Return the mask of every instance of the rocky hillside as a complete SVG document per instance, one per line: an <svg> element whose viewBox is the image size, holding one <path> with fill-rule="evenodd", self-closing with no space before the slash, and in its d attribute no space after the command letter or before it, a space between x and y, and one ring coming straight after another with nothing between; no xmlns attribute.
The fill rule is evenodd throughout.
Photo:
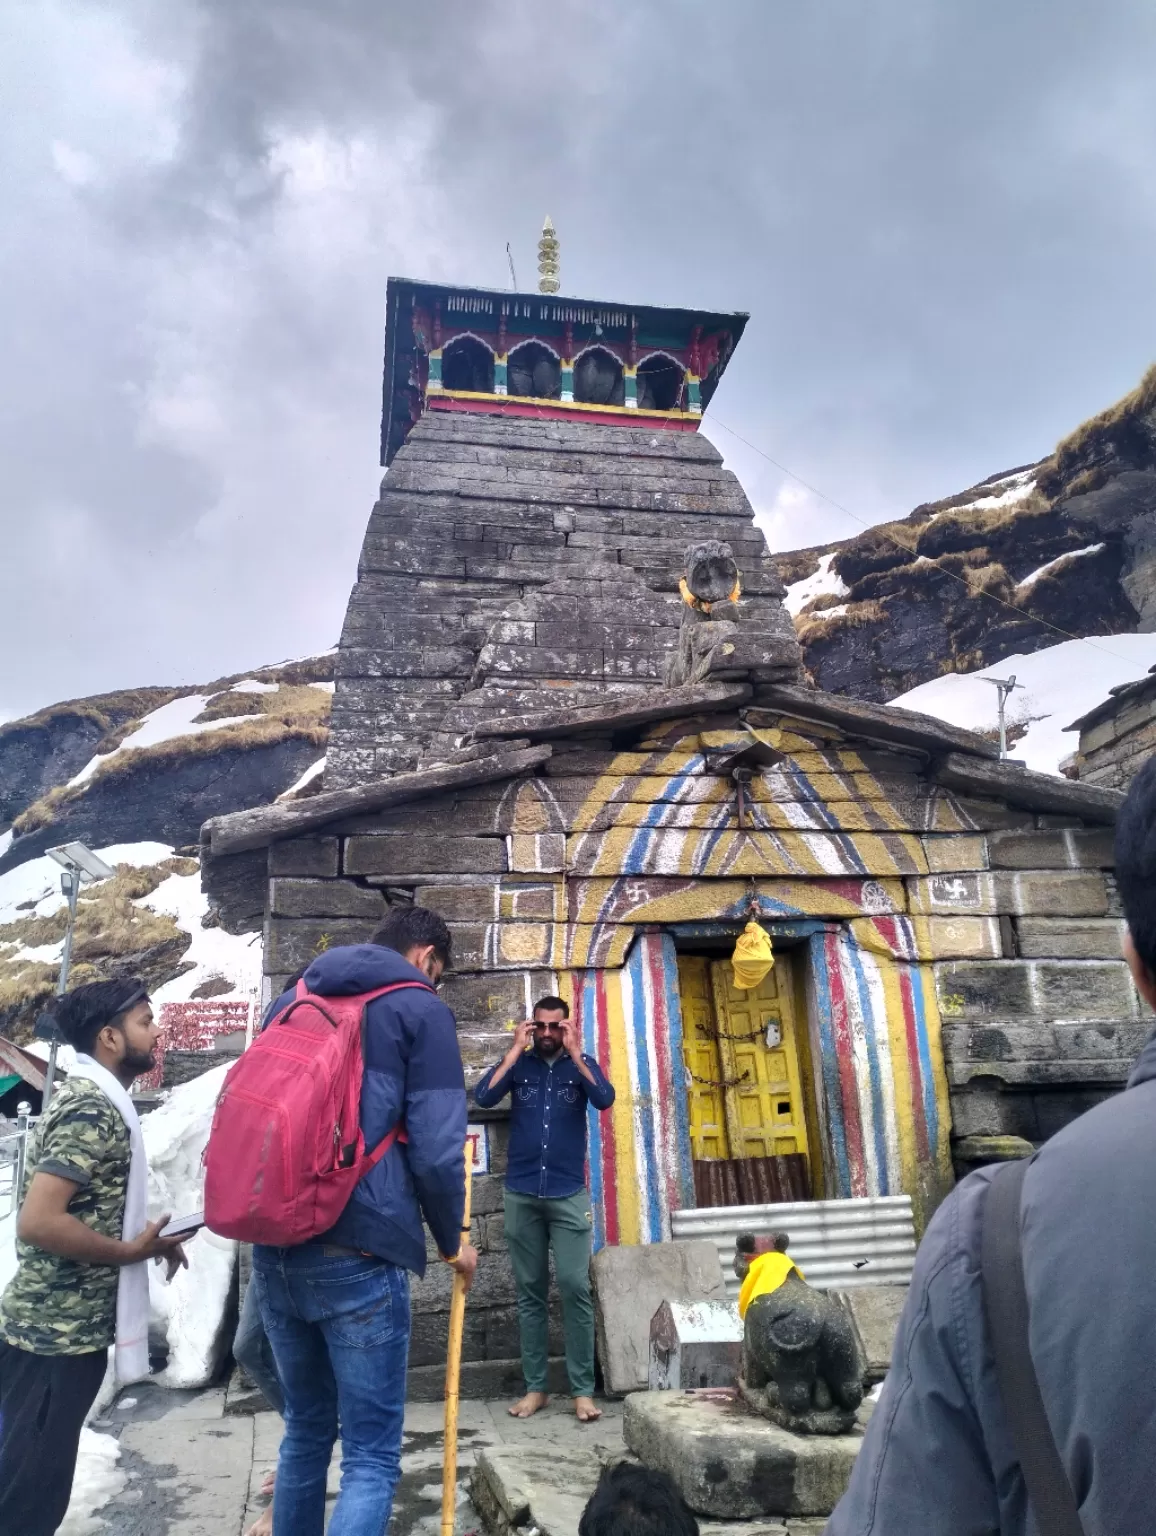
<svg viewBox="0 0 1156 1536"><path fill-rule="evenodd" d="M113 879L84 888L78 911L71 978L76 982L129 973L144 975L159 1001L252 995L260 978L259 956L250 938L238 940L214 925L200 891L197 841L201 824L211 816L267 803L280 796L309 794L322 787L332 689L333 657L328 655L267 668L194 688L148 688L71 701L0 727L0 962L0 1033L25 1039L55 986L66 920L57 866L43 854L46 848L77 838L96 850L117 870Z"/></svg>
<svg viewBox="0 0 1156 1536"><path fill-rule="evenodd" d="M920 506L904 519L877 526L848 541L775 556L811 675L817 686L875 701L887 701L945 673L969 673L1013 655L1056 645L1068 635L1093 636L1156 629L1156 372L1154 367L1132 394L1077 429L1044 461L1003 472L950 498Z"/></svg>

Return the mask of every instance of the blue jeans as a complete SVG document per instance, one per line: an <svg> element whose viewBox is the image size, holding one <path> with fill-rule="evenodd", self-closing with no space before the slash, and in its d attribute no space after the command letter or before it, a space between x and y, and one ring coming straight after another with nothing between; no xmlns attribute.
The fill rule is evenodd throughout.
<svg viewBox="0 0 1156 1536"><path fill-rule="evenodd" d="M284 1396L277 1374L275 1362L260 1312L255 1285L251 1277L245 1289L232 1350L235 1361L263 1395L271 1408L284 1416Z"/></svg>
<svg viewBox="0 0 1156 1536"><path fill-rule="evenodd" d="M385 1536L399 1475L410 1326L410 1297L407 1271L390 1263L312 1244L290 1249L253 1248L253 1281L285 1398L285 1428L277 1470L273 1517L273 1536L323 1536L327 1470L340 1425L343 1477L328 1536Z"/></svg>

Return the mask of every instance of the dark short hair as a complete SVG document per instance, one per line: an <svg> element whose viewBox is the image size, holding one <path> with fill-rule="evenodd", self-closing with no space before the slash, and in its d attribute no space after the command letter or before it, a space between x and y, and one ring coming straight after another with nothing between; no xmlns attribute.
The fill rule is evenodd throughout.
<svg viewBox="0 0 1156 1536"><path fill-rule="evenodd" d="M452 949L452 935L444 919L438 914L421 906L411 905L399 905L392 908L372 937L371 942L405 955L415 948L432 946L436 957L445 967L450 964Z"/></svg>
<svg viewBox="0 0 1156 1536"><path fill-rule="evenodd" d="M134 977L86 984L76 988L57 1001L52 1011L63 1040L79 1052L90 1054L100 1031L128 1008L148 999L147 988L142 980Z"/></svg>
<svg viewBox="0 0 1156 1536"><path fill-rule="evenodd" d="M570 1014L569 1007L565 1000L557 996L548 995L539 999L533 1006L532 1016L541 1010L561 1012L564 1018L569 1018Z"/></svg>
<svg viewBox="0 0 1156 1536"><path fill-rule="evenodd" d="M1132 782L1117 820L1115 839L1115 875L1124 914L1134 947L1148 971L1156 978L1156 755L1147 760Z"/></svg>
<svg viewBox="0 0 1156 1536"><path fill-rule="evenodd" d="M624 1461L603 1469L597 1488L586 1506L579 1524L579 1536L700 1536L698 1523L672 1478L665 1472Z"/></svg>

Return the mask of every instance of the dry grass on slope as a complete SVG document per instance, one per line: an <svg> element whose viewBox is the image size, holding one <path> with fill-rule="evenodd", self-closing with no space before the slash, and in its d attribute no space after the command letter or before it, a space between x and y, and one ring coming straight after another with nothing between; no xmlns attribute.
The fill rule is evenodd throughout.
<svg viewBox="0 0 1156 1536"><path fill-rule="evenodd" d="M111 782L191 758L216 756L232 750L250 750L274 746L289 740L302 740L323 748L328 741L328 696L313 689L324 702L326 713L294 711L288 721L265 714L244 719L213 731L175 737L152 746L114 753L98 766L86 781L76 786L62 786L52 790L28 807L13 823L13 830L19 837L53 824L66 805Z"/></svg>
<svg viewBox="0 0 1156 1536"><path fill-rule="evenodd" d="M47 707L28 716L0 725L0 741L6 736L31 730L48 729L64 720L90 721L106 732L118 731L125 724L133 727L142 716L193 690L188 689L148 687L60 702Z"/></svg>
<svg viewBox="0 0 1156 1536"><path fill-rule="evenodd" d="M79 898L73 944L73 966L70 977L73 986L101 978L100 961L140 953L187 937L171 917L134 905L141 898L149 895L172 874L189 875L199 867L194 859L171 858L146 868L118 864L114 877L83 892ZM26 916L0 926L0 1010L53 994L58 974L57 964L20 956L21 949L60 944L67 926L67 911L63 907L47 917Z"/></svg>
<svg viewBox="0 0 1156 1536"><path fill-rule="evenodd" d="M286 725L312 725L329 719L332 697L326 690L307 684L301 685L281 684L276 692L248 692L224 691L215 695L195 719L195 724L243 716L264 717L280 721Z"/></svg>
<svg viewBox="0 0 1156 1536"><path fill-rule="evenodd" d="M842 631L883 622L887 616L883 603L873 600L847 604L844 612L831 613L806 611L797 616L795 622L796 632L801 644L807 645L816 641L830 639Z"/></svg>
<svg viewBox="0 0 1156 1536"><path fill-rule="evenodd" d="M1138 386L1111 407L1086 421L1060 442L1039 476L1038 486L1046 495L1066 497L1098 488L1106 477L1096 478L1096 466L1088 463L1089 459L1105 459L1118 455L1150 458L1153 454L1152 433L1145 420L1156 413L1156 367L1155 363L1146 373Z"/></svg>

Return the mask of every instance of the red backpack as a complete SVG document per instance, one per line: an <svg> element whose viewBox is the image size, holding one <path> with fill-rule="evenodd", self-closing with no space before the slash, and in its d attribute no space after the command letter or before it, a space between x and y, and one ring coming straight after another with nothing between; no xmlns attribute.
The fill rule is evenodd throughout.
<svg viewBox="0 0 1156 1536"><path fill-rule="evenodd" d="M403 988L423 988L419 982L402 982L358 995L325 997L310 994L303 981L298 983L296 998L271 1021L227 1075L216 1109L205 1154L204 1212L207 1227L222 1237L275 1246L296 1246L330 1229L337 1222L360 1179L406 1134L400 1121L368 1155L360 1123L366 1012L371 1000Z"/></svg>

